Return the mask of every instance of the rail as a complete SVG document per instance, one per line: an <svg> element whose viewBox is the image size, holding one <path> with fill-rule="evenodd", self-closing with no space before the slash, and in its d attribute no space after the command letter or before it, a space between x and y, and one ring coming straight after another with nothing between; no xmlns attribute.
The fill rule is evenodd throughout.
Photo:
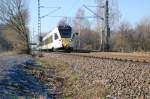
<svg viewBox="0 0 150 99"><path fill-rule="evenodd" d="M148 54L142 54L138 55L136 52L136 54L132 53L118 53L104 52L87 53L69 53L55 52L55 54L60 54L72 56L82 57L89 58L101 59L110 60L123 61L127 62L128 61L133 62L146 63L150 63L150 55Z"/></svg>

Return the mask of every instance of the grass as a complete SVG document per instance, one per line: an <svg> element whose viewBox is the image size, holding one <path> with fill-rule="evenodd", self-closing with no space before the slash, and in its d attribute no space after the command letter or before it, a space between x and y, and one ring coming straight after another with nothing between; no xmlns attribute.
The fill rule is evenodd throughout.
<svg viewBox="0 0 150 99"><path fill-rule="evenodd" d="M110 88L106 88L103 84L104 83L98 82L98 84L91 84L91 85L85 82L87 81L90 83L90 81L88 81L88 79L85 81L82 78L86 79L84 72L81 68L81 70L75 70L70 67L72 66L69 66L69 64L59 60L50 58L51 59L49 59L45 57L44 58L40 58L38 59L39 63L40 63L44 66L48 68L50 68L54 69L58 76L62 77L63 79L64 77L64 83L62 93L63 93L62 95L62 99L73 99L71 98L80 99L97 99L99 97L101 99L106 99L106 96L109 95L111 89Z"/></svg>
<svg viewBox="0 0 150 99"><path fill-rule="evenodd" d="M9 51L7 52L0 52L0 56L6 56L15 55L16 53L17 52Z"/></svg>

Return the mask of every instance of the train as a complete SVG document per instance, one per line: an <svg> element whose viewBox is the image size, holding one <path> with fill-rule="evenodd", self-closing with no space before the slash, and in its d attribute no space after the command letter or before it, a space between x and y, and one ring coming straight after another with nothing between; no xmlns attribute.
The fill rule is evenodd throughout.
<svg viewBox="0 0 150 99"><path fill-rule="evenodd" d="M77 33L73 33L72 31L72 27L69 25L59 25L55 27L51 32L47 33L47 35L43 36L41 41L41 45L38 47L43 51L57 51L62 50L67 51L71 51L75 48L77 44L75 44L77 35L79 34Z"/></svg>

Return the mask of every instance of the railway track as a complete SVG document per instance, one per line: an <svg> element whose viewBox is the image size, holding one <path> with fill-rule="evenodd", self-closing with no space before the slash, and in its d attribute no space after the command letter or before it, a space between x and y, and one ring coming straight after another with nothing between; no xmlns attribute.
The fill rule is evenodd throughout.
<svg viewBox="0 0 150 99"><path fill-rule="evenodd" d="M92 53L94 52L88 53L69 53L53 52L55 53L44 54L45 58L49 61L50 60L57 60L58 63L63 64L63 62L65 67L63 71L66 70L64 73L68 76L70 77L77 78L73 81L72 85L78 85L76 86L70 86L69 84L69 92L76 88L79 90L75 90L72 92L77 92L79 96L76 94L73 95L79 97L84 95L88 97L85 98L95 99L97 99L97 97L95 98L95 93L99 92L103 85L104 85L103 89L109 90L108 96L113 97L110 99L124 99L125 96L126 98L127 99L133 99L133 97L137 98L138 99L150 99L150 92L149 94L150 84L150 69L149 58L149 54L131 53L104 53L100 52ZM87 96L87 94L93 95L93 97L91 96ZM102 86L100 85L98 84L102 84ZM106 89L109 88L111 89Z"/></svg>
<svg viewBox="0 0 150 99"><path fill-rule="evenodd" d="M146 63L150 63L150 54L139 54L135 53L137 54L133 53L118 53L104 52L89 53L69 53L55 52L55 54L60 54L72 56L82 57L89 58L102 59L109 60L122 61L126 62L128 61L133 62Z"/></svg>

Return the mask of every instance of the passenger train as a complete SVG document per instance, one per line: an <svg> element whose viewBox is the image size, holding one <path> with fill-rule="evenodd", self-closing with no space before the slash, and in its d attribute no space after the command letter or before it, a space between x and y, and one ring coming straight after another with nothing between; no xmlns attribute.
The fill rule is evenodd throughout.
<svg viewBox="0 0 150 99"><path fill-rule="evenodd" d="M75 32L73 35L72 31L72 27L68 25L59 25L46 35L47 36L42 37L42 41L41 46L40 45L41 50L46 51L44 50L49 50L54 51L62 49L61 50L69 51L73 50L74 45L74 41L73 41L75 37L76 34L77 35L77 33L75 34Z"/></svg>

